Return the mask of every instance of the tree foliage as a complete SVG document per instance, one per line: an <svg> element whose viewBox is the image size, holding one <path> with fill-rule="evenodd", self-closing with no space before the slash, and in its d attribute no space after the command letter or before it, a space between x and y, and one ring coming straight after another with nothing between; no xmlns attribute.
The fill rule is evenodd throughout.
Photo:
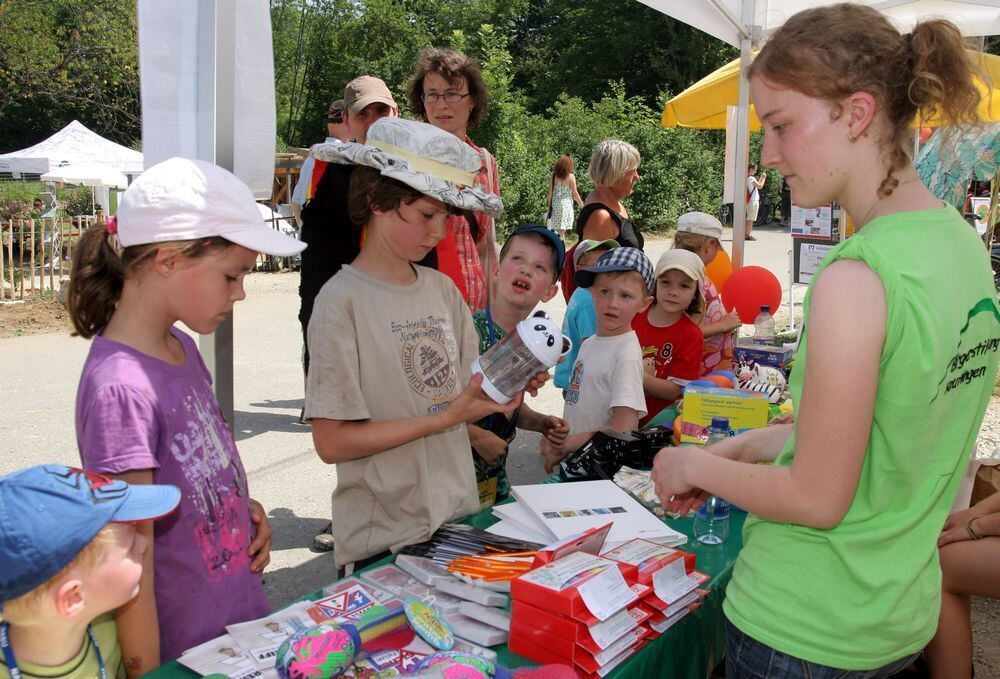
<svg viewBox="0 0 1000 679"><path fill-rule="evenodd" d="M0 148L11 150L40 141L76 118L116 141L131 146L140 138L135 0L0 0Z"/></svg>
<svg viewBox="0 0 1000 679"><path fill-rule="evenodd" d="M405 90L419 50L430 45L458 47L480 61L490 92L490 106L473 138L497 157L506 209L499 223L501 231L544 218L551 164L560 154L574 157L582 194L593 188L585 173L593 146L605 138L620 138L635 144L642 154L641 179L627 205L643 230L667 228L688 208L716 212L722 197L724 133L661 129L659 121L663 100L736 56L733 48L635 1L579 0L270 0L273 38L278 145L305 147L323 138L325 111L351 78L367 73L384 79L408 117ZM133 147L140 139L135 0L0 0L0 150L11 150L37 142L75 118L102 134ZM778 189L776 180L767 184L769 192ZM986 48L996 50L1000 43L989 41Z"/></svg>

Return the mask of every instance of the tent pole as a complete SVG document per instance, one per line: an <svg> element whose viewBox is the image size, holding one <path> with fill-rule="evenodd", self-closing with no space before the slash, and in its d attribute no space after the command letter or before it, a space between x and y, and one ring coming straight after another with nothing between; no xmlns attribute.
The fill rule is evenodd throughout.
<svg viewBox="0 0 1000 679"><path fill-rule="evenodd" d="M734 156L735 167L732 176L735 183L733 193L734 202L732 262L734 270L741 268L744 264L746 206L746 185L749 150L749 82L746 76L751 60L753 41L748 33L752 34L754 18L755 0L744 0L741 7L742 24L750 29L740 41L739 95L736 128L736 144Z"/></svg>

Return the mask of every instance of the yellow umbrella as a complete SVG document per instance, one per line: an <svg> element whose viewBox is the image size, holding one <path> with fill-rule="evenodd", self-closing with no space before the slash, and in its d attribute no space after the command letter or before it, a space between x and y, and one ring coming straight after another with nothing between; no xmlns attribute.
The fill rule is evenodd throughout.
<svg viewBox="0 0 1000 679"><path fill-rule="evenodd" d="M726 129L727 106L736 106L738 99L739 73L739 58L709 74L666 103L661 120L663 127L686 127L704 129ZM983 121L1000 122L1000 57L993 55L970 51L970 55L987 75L993 87L977 78L977 85L984 96L979 108L979 116ZM931 113L919 126L940 126L948 122ZM749 112L750 130L760 131L760 123L751 103Z"/></svg>
<svg viewBox="0 0 1000 679"><path fill-rule="evenodd" d="M685 127L703 129L726 129L727 107L737 105L738 99L740 59L730 62L706 76L667 102L664 108L661 121L663 127ZM750 130L760 131L760 123L751 103L749 112Z"/></svg>

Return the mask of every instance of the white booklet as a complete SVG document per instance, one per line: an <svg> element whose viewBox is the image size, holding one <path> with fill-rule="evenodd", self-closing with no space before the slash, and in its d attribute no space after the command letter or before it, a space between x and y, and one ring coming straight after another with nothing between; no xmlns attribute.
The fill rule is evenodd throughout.
<svg viewBox="0 0 1000 679"><path fill-rule="evenodd" d="M635 538L654 539L670 538L680 544L686 541L685 536L669 527L613 482L608 480L513 486L511 492L540 528L555 541L612 522L613 526L605 542L605 547L612 547Z"/></svg>

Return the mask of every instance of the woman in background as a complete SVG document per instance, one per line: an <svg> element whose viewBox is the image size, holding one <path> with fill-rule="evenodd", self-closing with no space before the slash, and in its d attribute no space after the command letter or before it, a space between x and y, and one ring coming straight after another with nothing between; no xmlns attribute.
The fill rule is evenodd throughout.
<svg viewBox="0 0 1000 679"><path fill-rule="evenodd" d="M567 232L573 225L574 218L573 205L574 201L582 209L583 201L578 192L577 183L574 173L574 163L572 157L564 155L560 157L555 161L550 179L550 184L548 196L549 214L549 227L557 233L564 241Z"/></svg>

